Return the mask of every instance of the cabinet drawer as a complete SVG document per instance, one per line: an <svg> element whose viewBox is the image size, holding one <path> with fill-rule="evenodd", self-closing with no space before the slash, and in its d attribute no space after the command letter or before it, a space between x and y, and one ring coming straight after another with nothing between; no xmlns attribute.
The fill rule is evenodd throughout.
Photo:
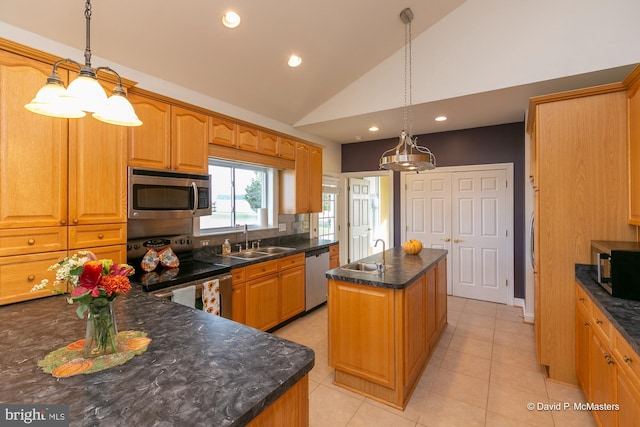
<svg viewBox="0 0 640 427"><path fill-rule="evenodd" d="M75 226L69 227L69 249L75 249L93 246L104 246L111 245L126 244L126 224L122 223L108 224L81 226Z"/></svg>
<svg viewBox="0 0 640 427"><path fill-rule="evenodd" d="M34 285L39 283L44 279L48 279L51 286L55 278L55 272L47 269L66 257L67 251L59 251L41 254L4 257L0 258L0 305L21 301L23 301L51 295L51 291L47 290L31 293L30 291Z"/></svg>
<svg viewBox="0 0 640 427"><path fill-rule="evenodd" d="M593 325L595 332L596 330L609 346L611 342L611 324L609 320L605 316L598 308L595 304L591 304Z"/></svg>
<svg viewBox="0 0 640 427"><path fill-rule="evenodd" d="M335 245L333 245L329 246L329 253L330 257L333 256L338 256L339 254L339 245L337 244Z"/></svg>
<svg viewBox="0 0 640 427"><path fill-rule="evenodd" d="M591 301L584 290L580 286L576 284L575 292L576 294L576 308L580 308L584 310L587 314L591 313Z"/></svg>
<svg viewBox="0 0 640 427"><path fill-rule="evenodd" d="M270 261L267 261L246 267L246 274L245 276L247 281L251 280L255 278L264 276L266 275L278 273L279 269L279 264L278 260L274 260Z"/></svg>
<svg viewBox="0 0 640 427"><path fill-rule="evenodd" d="M616 331L613 332L614 348L614 352L619 361L619 365L626 366L627 369L633 373L635 377L633 383L640 388L640 357L623 337Z"/></svg>
<svg viewBox="0 0 640 427"><path fill-rule="evenodd" d="M280 270L298 266L304 265L305 261L305 254L303 253L290 256L280 259Z"/></svg>
<svg viewBox="0 0 640 427"><path fill-rule="evenodd" d="M233 285L235 285L239 283L245 282L245 269L244 267L242 268L233 269L231 270Z"/></svg>
<svg viewBox="0 0 640 427"><path fill-rule="evenodd" d="M0 230L0 256L5 256L46 252L59 251L67 249L67 227L44 227L42 228L8 229Z"/></svg>

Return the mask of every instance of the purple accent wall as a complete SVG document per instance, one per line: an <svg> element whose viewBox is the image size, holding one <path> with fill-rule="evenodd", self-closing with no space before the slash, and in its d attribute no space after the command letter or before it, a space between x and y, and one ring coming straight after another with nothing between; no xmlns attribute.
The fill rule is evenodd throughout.
<svg viewBox="0 0 640 427"><path fill-rule="evenodd" d="M431 134L418 135L418 144L428 147L436 157L437 167L500 163L513 163L514 177L513 187L514 213L514 297L525 298L525 243L526 224L524 210L525 171L524 167L525 149L525 126L523 121L515 123ZM396 146L399 138L388 139L342 145L342 173L379 170L379 158L383 152ZM400 173L394 172L394 218L400 218ZM400 246L400 220L394 223L394 246Z"/></svg>

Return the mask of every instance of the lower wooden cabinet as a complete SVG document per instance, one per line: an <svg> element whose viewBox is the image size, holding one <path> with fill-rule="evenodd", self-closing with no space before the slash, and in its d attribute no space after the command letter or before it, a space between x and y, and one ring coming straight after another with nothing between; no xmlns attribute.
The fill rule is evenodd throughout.
<svg viewBox="0 0 640 427"><path fill-rule="evenodd" d="M591 386L590 401L597 404L604 403L612 404L616 401L615 397L616 377L616 367L609 350L597 333L592 333L589 352L591 361L590 366ZM613 411L594 411L594 415L601 426L616 426L616 413Z"/></svg>
<svg viewBox="0 0 640 427"><path fill-rule="evenodd" d="M579 384L584 390L591 390L590 373L590 353L589 349L591 328L589 315L584 310L576 309L576 372ZM586 395L588 400L590 396Z"/></svg>
<svg viewBox="0 0 640 427"><path fill-rule="evenodd" d="M27 255L0 257L0 305L23 301L40 297L51 295L50 290L44 290L34 293L29 292L33 286L39 283L44 279L48 279L51 285L55 279L55 272L47 270L50 266L67 257L67 251L58 251L56 252L51 252ZM59 289L63 292L67 289Z"/></svg>
<svg viewBox="0 0 640 427"><path fill-rule="evenodd" d="M329 246L329 269L331 269L338 268L340 265L339 252L339 244L336 244Z"/></svg>
<svg viewBox="0 0 640 427"><path fill-rule="evenodd" d="M292 317L304 311L305 307L305 266L299 266L281 271L279 279L279 319L283 321Z"/></svg>
<svg viewBox="0 0 640 427"><path fill-rule="evenodd" d="M246 325L262 330L267 330L277 325L279 317L278 306L278 275L276 274L246 282L246 302L247 306L246 315Z"/></svg>
<svg viewBox="0 0 640 427"><path fill-rule="evenodd" d="M619 409L617 412L618 421L617 425L622 426L640 426L640 391L632 385L631 381L624 375L618 374L616 380L617 402L619 405Z"/></svg>

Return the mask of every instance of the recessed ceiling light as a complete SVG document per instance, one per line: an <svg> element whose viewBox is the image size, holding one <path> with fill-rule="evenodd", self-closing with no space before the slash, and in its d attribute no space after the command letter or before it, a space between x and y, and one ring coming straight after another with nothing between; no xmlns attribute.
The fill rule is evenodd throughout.
<svg viewBox="0 0 640 427"><path fill-rule="evenodd" d="M302 58L294 54L293 54L289 57L288 64L289 66L293 68L297 67L301 64L302 60Z"/></svg>
<svg viewBox="0 0 640 427"><path fill-rule="evenodd" d="M235 28L239 25L241 20L239 14L233 11L228 11L223 14L223 15L221 19L224 26L228 28Z"/></svg>
<svg viewBox="0 0 640 427"><path fill-rule="evenodd" d="M447 120L447 116L441 115L436 117L435 116L435 121L436 121L440 122L445 121Z"/></svg>
<svg viewBox="0 0 640 427"><path fill-rule="evenodd" d="M376 126L371 126L368 130L371 132L376 132L380 129Z"/></svg>

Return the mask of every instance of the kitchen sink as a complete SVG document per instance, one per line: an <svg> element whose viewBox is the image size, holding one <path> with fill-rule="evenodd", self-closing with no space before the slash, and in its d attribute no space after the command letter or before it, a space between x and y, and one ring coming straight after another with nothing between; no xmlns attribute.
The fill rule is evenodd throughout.
<svg viewBox="0 0 640 427"><path fill-rule="evenodd" d="M391 268L390 264L385 266L380 270L378 269L378 265L375 263L359 262L348 264L345 266L339 268L348 271L363 273L367 273L374 274L381 273Z"/></svg>
<svg viewBox="0 0 640 427"><path fill-rule="evenodd" d="M232 253L228 255L232 258L241 259L255 259L267 257L271 254L266 253L258 252L254 250L246 250L244 251L236 252L232 252Z"/></svg>
<svg viewBox="0 0 640 427"><path fill-rule="evenodd" d="M276 254L291 251L295 249L293 248L285 247L271 246L269 247L258 248L254 251L269 254Z"/></svg>

